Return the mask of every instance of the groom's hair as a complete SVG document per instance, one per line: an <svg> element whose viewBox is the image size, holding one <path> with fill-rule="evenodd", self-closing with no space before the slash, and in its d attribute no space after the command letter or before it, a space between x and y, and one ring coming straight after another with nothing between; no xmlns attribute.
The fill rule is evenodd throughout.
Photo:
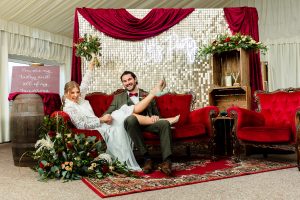
<svg viewBox="0 0 300 200"><path fill-rule="evenodd" d="M122 78L124 75L128 75L129 73L135 80L136 78L136 76L133 72L129 71L124 71L120 77L122 83ZM138 82L135 83L138 84Z"/></svg>

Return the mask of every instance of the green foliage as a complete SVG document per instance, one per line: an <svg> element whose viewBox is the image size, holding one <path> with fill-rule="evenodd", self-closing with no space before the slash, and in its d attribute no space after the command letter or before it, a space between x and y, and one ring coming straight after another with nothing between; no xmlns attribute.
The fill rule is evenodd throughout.
<svg viewBox="0 0 300 200"><path fill-rule="evenodd" d="M83 134L76 134L71 131L61 117L52 118L45 116L42 124L39 130L40 138L36 143L35 147L36 149L32 156L37 161L37 165L35 168L39 174L41 180L45 180L54 178L58 179L62 179L66 181L79 179L83 176L101 178L118 173L129 175L132 173L127 168L127 166L118 161L112 161L110 155L105 153L106 147L105 142L99 140L94 136L87 137Z"/></svg>
<svg viewBox="0 0 300 200"><path fill-rule="evenodd" d="M216 40L214 40L211 44L205 45L199 48L197 56L199 58L205 58L209 55L211 55L217 53L221 53L227 51L229 51L241 48L247 50L256 50L254 51L260 50L263 54L267 51L267 47L263 44L260 42L256 42L251 36L247 35L242 35L239 33L236 34L231 36L227 34L222 35L218 35Z"/></svg>
<svg viewBox="0 0 300 200"><path fill-rule="evenodd" d="M100 67L99 56L101 56L100 49L101 51L101 46L100 39L96 36L95 36L84 34L84 37L78 39L78 43L74 44L75 49L76 47L76 51L75 55L79 57L84 57L87 61L91 61L94 56L95 58L95 63L96 67Z"/></svg>

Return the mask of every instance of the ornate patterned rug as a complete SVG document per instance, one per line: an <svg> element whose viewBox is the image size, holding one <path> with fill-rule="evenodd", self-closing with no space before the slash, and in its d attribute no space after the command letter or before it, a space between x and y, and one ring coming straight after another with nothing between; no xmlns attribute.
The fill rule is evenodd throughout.
<svg viewBox="0 0 300 200"><path fill-rule="evenodd" d="M159 171L156 171L149 175L146 175L142 173L137 173L141 178L125 177L108 177L104 179L85 178L81 180L102 198L123 195L134 193L180 186L204 182L252 174L288 168L295 167L296 163L286 162L281 162L259 159L250 159L244 160L240 163L236 163L229 159L224 158L214 162L206 159L198 159L193 160L173 163L172 170L173 168L173 177L167 177Z"/></svg>

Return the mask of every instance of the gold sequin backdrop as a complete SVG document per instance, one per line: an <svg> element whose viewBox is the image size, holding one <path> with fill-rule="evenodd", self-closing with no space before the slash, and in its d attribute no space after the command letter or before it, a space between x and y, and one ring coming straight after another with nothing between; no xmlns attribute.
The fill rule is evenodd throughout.
<svg viewBox="0 0 300 200"><path fill-rule="evenodd" d="M89 92L99 91L101 92L110 93L122 87L120 76L124 70L128 70L132 71L138 76L139 87L149 91L164 75L166 77L167 85L167 89L172 92L181 93L192 91L196 94L196 102L195 107L202 107L208 105L208 90L211 86L212 80L212 74L211 67L208 60L195 60L195 55L199 46L212 42L218 34L230 33L224 15L223 9L195 9L189 16L173 27L159 35L151 38L140 41L126 41L113 38L105 35L94 28L79 14L79 32L82 37L84 33L96 35L100 38L102 47L101 54L101 67L95 69L93 79L89 88ZM148 9L127 9L134 17L143 18L150 10ZM87 62L83 62L82 74L85 73Z"/></svg>

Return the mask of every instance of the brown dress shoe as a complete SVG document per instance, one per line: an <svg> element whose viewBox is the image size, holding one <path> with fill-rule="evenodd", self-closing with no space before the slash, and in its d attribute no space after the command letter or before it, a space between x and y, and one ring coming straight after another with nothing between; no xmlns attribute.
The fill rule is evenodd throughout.
<svg viewBox="0 0 300 200"><path fill-rule="evenodd" d="M153 170L153 161L151 159L147 159L145 162L145 163L142 169L145 174L148 174L152 172Z"/></svg>
<svg viewBox="0 0 300 200"><path fill-rule="evenodd" d="M162 172L168 176L171 176L172 172L172 163L169 161L164 161L164 162L158 165L158 169Z"/></svg>

